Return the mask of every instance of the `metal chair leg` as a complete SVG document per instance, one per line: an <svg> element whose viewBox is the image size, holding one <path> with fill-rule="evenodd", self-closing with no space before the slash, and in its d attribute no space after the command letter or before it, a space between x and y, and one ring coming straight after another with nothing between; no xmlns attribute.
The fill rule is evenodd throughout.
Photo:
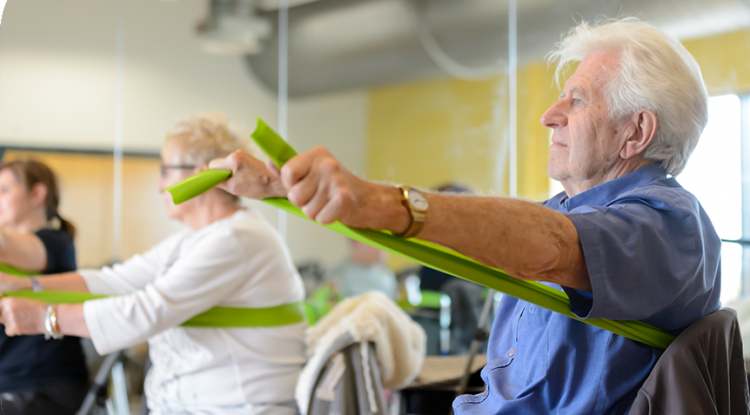
<svg viewBox="0 0 750 415"><path fill-rule="evenodd" d="M490 289L486 298L474 337L471 342L469 354L465 369L456 391L458 395L464 394L468 385L468 382L471 375L471 368L475 357L479 349L484 342L488 340L488 332L486 328L494 300L496 290Z"/></svg>

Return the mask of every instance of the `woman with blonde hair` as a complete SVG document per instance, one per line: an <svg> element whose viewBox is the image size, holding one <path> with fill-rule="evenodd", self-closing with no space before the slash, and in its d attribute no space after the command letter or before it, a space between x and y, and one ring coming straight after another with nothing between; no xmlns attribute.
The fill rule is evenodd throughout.
<svg viewBox="0 0 750 415"><path fill-rule="evenodd" d="M59 216L58 209L60 194L56 177L52 170L43 163L32 160L18 160L0 164L0 263L33 272L49 274L76 270L75 249L73 239L75 232L74 226ZM0 326L0 406L4 415L17 414L42 415L73 414L81 404L88 389L88 377L84 357L79 338L69 337L57 342L48 342L43 335L16 337L10 337L5 334L4 327ZM38 289L38 282L31 278L28 283L35 283L32 287Z"/></svg>
<svg viewBox="0 0 750 415"><path fill-rule="evenodd" d="M144 390L152 414L294 414L293 387L304 362L304 322L274 327L245 327L209 328L179 327L187 320L214 307L268 308L303 301L303 284L278 233L255 212L241 207L238 198L220 189L213 189L196 198L176 206L164 191L164 200L169 217L187 225L188 229L167 238L145 253L116 266L38 278L44 289L120 295L76 305L56 305L57 334L91 337L98 353L105 354L148 340L153 365L147 376ZM206 168L210 160L227 155L244 146L230 131L224 117L207 115L186 117L168 133L162 152L160 190ZM45 331L45 304L19 299L7 298L0 301L0 311L9 335L34 334ZM0 290L28 289L27 281L0 277Z"/></svg>

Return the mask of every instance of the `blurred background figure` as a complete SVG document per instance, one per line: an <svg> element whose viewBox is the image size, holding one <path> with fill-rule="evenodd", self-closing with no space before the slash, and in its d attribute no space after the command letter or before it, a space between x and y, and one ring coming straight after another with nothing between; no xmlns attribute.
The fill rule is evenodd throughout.
<svg viewBox="0 0 750 415"><path fill-rule="evenodd" d="M44 164L33 160L20 160L0 164L0 263L36 273L50 274L76 270L75 248L74 244L75 226L60 217L58 210L60 195L56 177L52 170ZM81 404L88 389L88 376L83 352L79 337L69 337L59 340L46 340L44 335L13 337L6 336L4 325L0 324L0 402L3 414L51 415L73 414Z"/></svg>
<svg viewBox="0 0 750 415"><path fill-rule="evenodd" d="M263 309L296 304L304 298L303 284L278 233L252 208L243 208L239 198L216 187L178 206L163 189L205 169L210 160L226 156L246 145L230 130L228 120L217 113L183 118L168 132L162 152L161 178L158 188L169 217L185 225L185 229L163 240L147 251L114 266L39 277L38 282L46 290L80 291L111 296L78 304L55 304L60 334L91 337L98 354L108 354L148 341L152 364L145 381L145 396L152 414L215 414L294 415L296 411L291 385L295 383L305 361L304 331L307 326L300 315L300 320L264 326L220 326L203 327L181 326L190 318L218 306L251 309ZM37 334L43 325L47 304L24 299L4 298L0 300L0 317L11 334ZM0 275L0 291L16 291L31 288L26 279ZM273 311L263 310L264 318L273 319ZM68 362L61 356L60 364Z"/></svg>
<svg viewBox="0 0 750 415"><path fill-rule="evenodd" d="M372 290L384 292L391 299L395 298L397 287L395 275L386 265L387 254L381 250L355 240L350 240L350 247L349 256L343 261L326 273L325 281L331 283L341 296L348 297L360 295Z"/></svg>

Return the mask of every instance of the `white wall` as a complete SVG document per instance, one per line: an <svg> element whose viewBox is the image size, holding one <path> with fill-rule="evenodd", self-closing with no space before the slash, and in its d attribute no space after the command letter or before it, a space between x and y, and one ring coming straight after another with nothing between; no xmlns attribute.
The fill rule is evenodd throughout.
<svg viewBox="0 0 750 415"><path fill-rule="evenodd" d="M0 138L3 142L47 145L58 144L100 147L111 147L113 138L115 55L115 7L113 1L75 0L62 2L54 0L10 0L7 5L0 33ZM234 120L254 126L254 115L260 115L274 125L276 120L276 98L253 81L240 58L202 54L198 49L193 34L195 23L204 13L206 2L202 0L187 0L172 2L153 0L122 0L124 31L124 135L125 147L129 149L159 150L166 129L182 115L211 110L222 111Z"/></svg>
<svg viewBox="0 0 750 415"><path fill-rule="evenodd" d="M115 5L114 1L86 0L10 0L7 4L0 29L0 144L64 147L112 148L114 135L115 35ZM277 102L275 96L254 81L241 58L203 54L198 48L194 33L195 24L205 13L207 0L160 1L156 0L121 0L124 29L124 141L126 149L155 151L160 148L166 129L182 115L207 111L221 111L251 132L256 114L276 126ZM291 142L301 151L319 144L329 146L342 161L356 171L364 172L364 151L366 96L363 90L290 102L289 129ZM317 226L290 218L288 240L295 260L321 258L329 265L343 255L346 245L343 238ZM262 211L273 224L276 219L276 212L261 205Z"/></svg>

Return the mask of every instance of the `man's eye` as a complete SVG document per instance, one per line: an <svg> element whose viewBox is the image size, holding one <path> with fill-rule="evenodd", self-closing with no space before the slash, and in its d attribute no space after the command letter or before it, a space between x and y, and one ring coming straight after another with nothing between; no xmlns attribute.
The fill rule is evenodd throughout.
<svg viewBox="0 0 750 415"><path fill-rule="evenodd" d="M582 100L580 99L574 99L573 102L574 100L574 104L578 105L582 103Z"/></svg>

